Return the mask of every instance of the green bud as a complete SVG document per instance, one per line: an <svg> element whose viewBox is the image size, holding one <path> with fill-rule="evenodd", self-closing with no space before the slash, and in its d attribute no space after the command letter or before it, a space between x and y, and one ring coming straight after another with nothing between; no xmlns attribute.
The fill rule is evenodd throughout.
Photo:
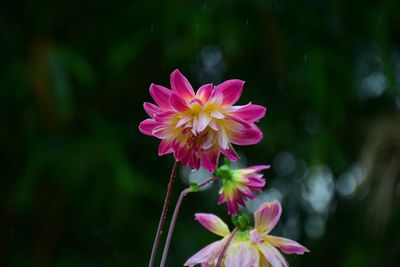
<svg viewBox="0 0 400 267"><path fill-rule="evenodd" d="M229 179L231 176L231 162L226 158L224 158L224 165L218 167L214 173L214 175L219 177L223 179Z"/></svg>
<svg viewBox="0 0 400 267"><path fill-rule="evenodd" d="M240 229L245 229L249 226L250 222L250 218L248 214L247 213L243 213L238 216L238 224L240 225L238 225Z"/></svg>
<svg viewBox="0 0 400 267"><path fill-rule="evenodd" d="M190 192L197 192L199 189L199 185L197 183L193 182L192 181L189 187Z"/></svg>
<svg viewBox="0 0 400 267"><path fill-rule="evenodd" d="M214 174L224 180L229 180L231 179L231 175L230 162L228 161L226 161L226 163L220 167L217 168Z"/></svg>
<svg viewBox="0 0 400 267"><path fill-rule="evenodd" d="M242 213L231 217L232 222L235 226L239 228L239 230L245 230L249 227L250 223L250 216L246 213Z"/></svg>

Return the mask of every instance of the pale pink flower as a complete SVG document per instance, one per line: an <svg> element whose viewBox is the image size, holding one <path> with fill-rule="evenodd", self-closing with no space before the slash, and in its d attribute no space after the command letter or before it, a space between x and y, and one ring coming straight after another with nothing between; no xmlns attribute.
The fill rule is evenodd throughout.
<svg viewBox="0 0 400 267"><path fill-rule="evenodd" d="M218 204L227 203L227 210L228 214L237 214L238 210L238 204L245 206L245 202L247 198L251 199L255 198L254 192L261 192L261 191L265 184L265 180L263 178L263 174L259 173L261 171L270 168L270 166L264 165L253 166L241 169L230 169L227 165L223 165L223 166L217 169L216 174L222 181L222 186L219 192L220 194Z"/></svg>
<svg viewBox="0 0 400 267"><path fill-rule="evenodd" d="M173 153L176 160L184 165L188 165L193 169L198 169L202 166L210 172L214 172L221 152L232 161L236 161L238 157L231 144L244 145L250 145L258 143L263 137L262 133L255 123L265 115L266 109L262 106L250 104L239 106L234 105L240 97L243 89L244 82L240 80L228 80L218 85L206 84L200 87L195 94L190 82L176 69L170 75L171 90L160 85L150 84L150 93L156 104L145 102L144 109L150 117L140 123L139 128L142 133L156 137L162 140L157 151L159 155Z"/></svg>
<svg viewBox="0 0 400 267"><path fill-rule="evenodd" d="M281 206L278 201L262 203L254 214L255 220L255 225L253 229L241 229L236 232L224 256L221 267L286 267L289 265L281 253L289 254L303 254L310 251L295 241L280 237L269 235L270 232L275 226L279 220L281 213ZM219 218L212 214L205 214L201 213L196 215L196 219L208 230L224 238L212 243L204 248L188 259L184 265L192 267L199 264L203 267L214 267L230 234L227 225Z"/></svg>

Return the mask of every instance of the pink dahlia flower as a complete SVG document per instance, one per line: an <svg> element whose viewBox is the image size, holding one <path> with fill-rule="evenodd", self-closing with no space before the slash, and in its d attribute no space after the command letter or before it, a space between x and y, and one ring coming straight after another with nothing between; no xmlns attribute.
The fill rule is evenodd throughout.
<svg viewBox="0 0 400 267"><path fill-rule="evenodd" d="M240 97L243 89L244 82L240 80L228 80L216 86L206 84L200 87L195 94L190 82L176 69L171 73L170 80L172 90L159 85L151 84L149 91L156 104L145 102L144 109L150 117L140 123L139 128L143 134L154 136L162 140L158 149L158 155L173 153L176 160L184 165L188 165L193 169L198 169L202 166L210 172L214 172L218 163L218 159L221 152L232 161L239 159L231 144L250 145L258 143L262 138L262 133L255 123L265 115L266 109L262 106L250 104L239 106L234 105Z"/></svg>
<svg viewBox="0 0 400 267"><path fill-rule="evenodd" d="M217 204L227 203L227 210L228 214L237 214L238 210L238 204L245 206L245 202L247 198L251 199L255 198L254 192L261 192L261 191L265 184L265 180L261 177L264 175L258 172L262 171L271 167L266 165L261 165L249 167L242 169L235 169L231 170L227 165L223 165L223 166L217 169L216 173L221 179L223 184L219 192L220 196Z"/></svg>
<svg viewBox="0 0 400 267"><path fill-rule="evenodd" d="M303 254L310 251L295 241L280 237L269 235L270 232L275 226L279 220L281 213L281 206L278 201L262 203L254 214L255 220L255 225L253 229L246 228L238 230L235 234L224 256L221 267L286 267L289 265L281 253L289 254ZM208 267L214 267L230 234L228 227L221 219L212 214L197 213L195 218L208 230L224 238L212 243L204 248L188 259L184 265L192 267L198 264Z"/></svg>

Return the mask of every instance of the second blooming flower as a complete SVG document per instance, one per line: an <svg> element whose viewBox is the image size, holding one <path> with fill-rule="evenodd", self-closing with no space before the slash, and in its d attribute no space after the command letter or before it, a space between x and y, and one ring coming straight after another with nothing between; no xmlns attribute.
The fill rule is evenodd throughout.
<svg viewBox="0 0 400 267"><path fill-rule="evenodd" d="M227 214L237 214L238 210L238 204L245 206L245 202L247 198L251 199L255 198L254 192L260 192L266 183L263 176L260 172L269 168L269 165L261 165L253 166L241 169L231 169L228 163L216 169L215 173L222 181L222 186L219 192L220 196L219 197L218 204L226 203L227 207Z"/></svg>

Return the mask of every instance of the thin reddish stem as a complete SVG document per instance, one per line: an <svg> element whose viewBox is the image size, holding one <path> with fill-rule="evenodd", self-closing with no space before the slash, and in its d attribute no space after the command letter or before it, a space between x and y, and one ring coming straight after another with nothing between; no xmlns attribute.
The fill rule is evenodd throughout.
<svg viewBox="0 0 400 267"><path fill-rule="evenodd" d="M219 256L216 266L216 267L220 267L222 263L222 261L227 250L234 236L238 229L238 227L236 227L231 233L226 243L225 244L221 253Z"/></svg>
<svg viewBox="0 0 400 267"><path fill-rule="evenodd" d="M166 263L168 251L169 251L169 248L172 237L172 233L175 225L182 201L186 194L190 192L191 191L187 188L182 191L177 202L173 215L168 233L165 246L164 249L161 262L160 267L164 267Z"/></svg>
<svg viewBox="0 0 400 267"><path fill-rule="evenodd" d="M213 176L215 177L212 177L203 181L203 182L198 185L198 187L199 189L213 181L219 179L219 177L217 176Z"/></svg>
<svg viewBox="0 0 400 267"><path fill-rule="evenodd" d="M155 262L157 252L163 228L167 214L169 204L171 196L173 189L174 182L179 163L178 161L175 161L171 172L169 183L168 183L166 196L164 201L164 205L161 214L153 246L149 263L148 267L153 267Z"/></svg>
<svg viewBox="0 0 400 267"><path fill-rule="evenodd" d="M182 191L176 204L170 226L169 228L165 246L164 249L161 262L160 267L164 267L166 263L167 258L172 237L176 223L177 219L183 199L188 193L192 192L190 186ZM198 188L200 188L217 179L219 178L217 177L213 177L203 181L200 185L199 183Z"/></svg>

